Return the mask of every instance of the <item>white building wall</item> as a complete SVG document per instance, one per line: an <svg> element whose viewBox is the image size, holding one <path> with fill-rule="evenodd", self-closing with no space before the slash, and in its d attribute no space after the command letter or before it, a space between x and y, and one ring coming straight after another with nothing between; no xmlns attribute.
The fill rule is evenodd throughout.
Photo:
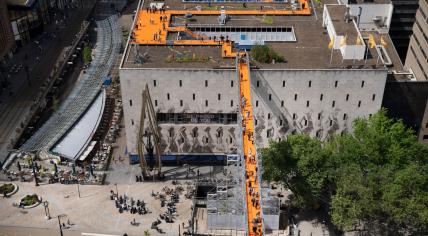
<svg viewBox="0 0 428 236"><path fill-rule="evenodd" d="M355 118L368 116L380 110L387 74L386 70L265 70L263 71L251 71L253 89L252 98L257 123L256 134L257 145L262 146L267 145L269 139L277 140L294 131L307 133L313 136L317 136L322 139L327 138L333 132L352 131L352 122ZM293 121L293 114L296 115ZM321 115L318 121L318 114ZM349 95L348 100L345 99Z"/></svg>
<svg viewBox="0 0 428 236"><path fill-rule="evenodd" d="M333 132L351 131L352 122L355 118L367 116L376 112L380 109L387 75L387 70L367 70L334 69L330 70L252 70L251 75L253 108L255 109L256 129L256 142L258 146L266 146L269 139L277 140L293 132L304 132L325 140ZM235 71L231 70L128 69L121 69L120 74L127 140L128 149L129 153L136 153L136 139L141 109L141 92L144 85L148 83L153 103L157 100L158 106L154 106L157 112L218 113L232 113L238 111L239 95ZM237 129L236 125L172 124L162 124L161 128L163 147L166 152L206 152L210 153L223 152L229 152L238 146L235 140ZM198 137L193 139L191 130L198 128ZM169 129L175 129L172 138L167 134ZM222 130L221 138L218 135L218 129ZM189 138L182 143L183 135ZM180 100L183 100L183 107L180 107ZM179 86L179 80L182 80L182 87ZM167 99L167 93L170 93L170 100ZM205 100L208 100L208 106L205 106ZM155 88L153 80L157 80ZM205 80L209 82L205 88ZM218 98L219 92L221 96L220 102ZM128 101L132 99L132 107ZM233 79L234 87L230 86ZM195 92L196 100L192 99ZM229 105L232 99L233 106ZM194 146L201 145L200 149ZM321 93L323 97L320 101Z"/></svg>

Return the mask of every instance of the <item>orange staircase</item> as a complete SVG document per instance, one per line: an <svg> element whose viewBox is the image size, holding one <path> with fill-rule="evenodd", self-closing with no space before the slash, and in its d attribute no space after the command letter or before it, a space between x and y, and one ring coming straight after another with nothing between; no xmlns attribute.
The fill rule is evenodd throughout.
<svg viewBox="0 0 428 236"><path fill-rule="evenodd" d="M246 177L246 198L248 221L248 231L249 235L263 235L263 225L261 209L260 183L257 174L257 161L256 149L254 143L254 137L253 110L251 102L251 87L249 61L248 56L240 53L238 61L238 69L240 84L240 101L242 119L243 133L243 148L245 161Z"/></svg>

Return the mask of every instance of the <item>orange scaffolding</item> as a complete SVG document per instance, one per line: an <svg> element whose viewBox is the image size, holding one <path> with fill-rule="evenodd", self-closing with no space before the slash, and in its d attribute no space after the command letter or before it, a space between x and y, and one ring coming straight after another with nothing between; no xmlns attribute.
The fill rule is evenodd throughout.
<svg viewBox="0 0 428 236"><path fill-rule="evenodd" d="M248 231L250 236L263 235L263 225L261 209L261 197L260 190L261 184L258 179L257 172L257 157L254 142L253 108L251 102L251 93L250 70L249 62L246 53L233 52L233 41L215 40L209 38L203 37L193 32L186 27L182 26L174 27L170 26L171 15L184 15L188 14L199 15L220 15L220 10L178 10L152 11L145 9L139 11L137 17L136 24L132 33L131 43L147 45L171 45L198 46L221 46L221 53L223 58L234 58L238 57L237 72L239 74L240 90L240 100L243 130L243 152L245 158L246 180L246 198L248 222ZM231 15L312 15L307 0L298 0L302 7L300 10L226 10L226 14ZM181 40L167 40L168 33L184 32L195 39Z"/></svg>

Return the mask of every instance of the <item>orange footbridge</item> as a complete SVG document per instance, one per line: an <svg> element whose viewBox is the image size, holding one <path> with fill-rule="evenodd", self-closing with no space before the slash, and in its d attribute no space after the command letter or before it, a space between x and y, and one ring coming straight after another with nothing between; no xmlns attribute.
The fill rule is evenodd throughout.
<svg viewBox="0 0 428 236"><path fill-rule="evenodd" d="M144 45L170 45L197 46L221 46L221 50L222 57L229 58L237 58L237 72L239 76L240 92L240 104L242 120L243 144L242 142L245 160L246 178L246 197L248 228L248 235L255 236L263 235L263 224L261 206L261 189L260 178L258 175L258 163L254 141L254 129L253 108L251 102L251 88L249 58L245 52L237 52L233 50L233 42L222 40L215 40L201 36L193 32L186 27L182 26L178 26L174 27L170 25L171 15L184 15L188 14L197 15L220 15L220 10L181 10L149 11L144 9L139 11L131 37L130 43ZM231 15L312 15L307 0L299 0L302 6L301 10L226 10L226 14ZM177 32L184 32L194 39L186 40L167 40L168 33L175 33Z"/></svg>
<svg viewBox="0 0 428 236"><path fill-rule="evenodd" d="M250 69L248 56L244 54L240 53L237 65L240 83L240 103L242 120L243 140L243 151L245 161L246 177L246 199L248 222L248 235L263 235L263 225L261 209L261 204L260 179L257 172L258 170L258 163L254 141L254 128L253 109L251 101L251 92Z"/></svg>

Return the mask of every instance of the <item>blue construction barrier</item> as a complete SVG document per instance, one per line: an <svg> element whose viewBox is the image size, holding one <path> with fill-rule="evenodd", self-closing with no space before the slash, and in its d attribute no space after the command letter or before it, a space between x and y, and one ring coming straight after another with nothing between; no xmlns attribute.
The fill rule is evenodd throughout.
<svg viewBox="0 0 428 236"><path fill-rule="evenodd" d="M205 154L187 154L183 155L175 154L173 154L168 155L163 155L161 156L161 160L163 165L169 165L173 166L185 164L189 164L196 165L201 164L220 165L224 165L226 162L226 156L228 155ZM129 155L131 165L132 164L140 163L139 162L140 160L138 155ZM146 161L149 162L150 160L148 156L146 156Z"/></svg>

